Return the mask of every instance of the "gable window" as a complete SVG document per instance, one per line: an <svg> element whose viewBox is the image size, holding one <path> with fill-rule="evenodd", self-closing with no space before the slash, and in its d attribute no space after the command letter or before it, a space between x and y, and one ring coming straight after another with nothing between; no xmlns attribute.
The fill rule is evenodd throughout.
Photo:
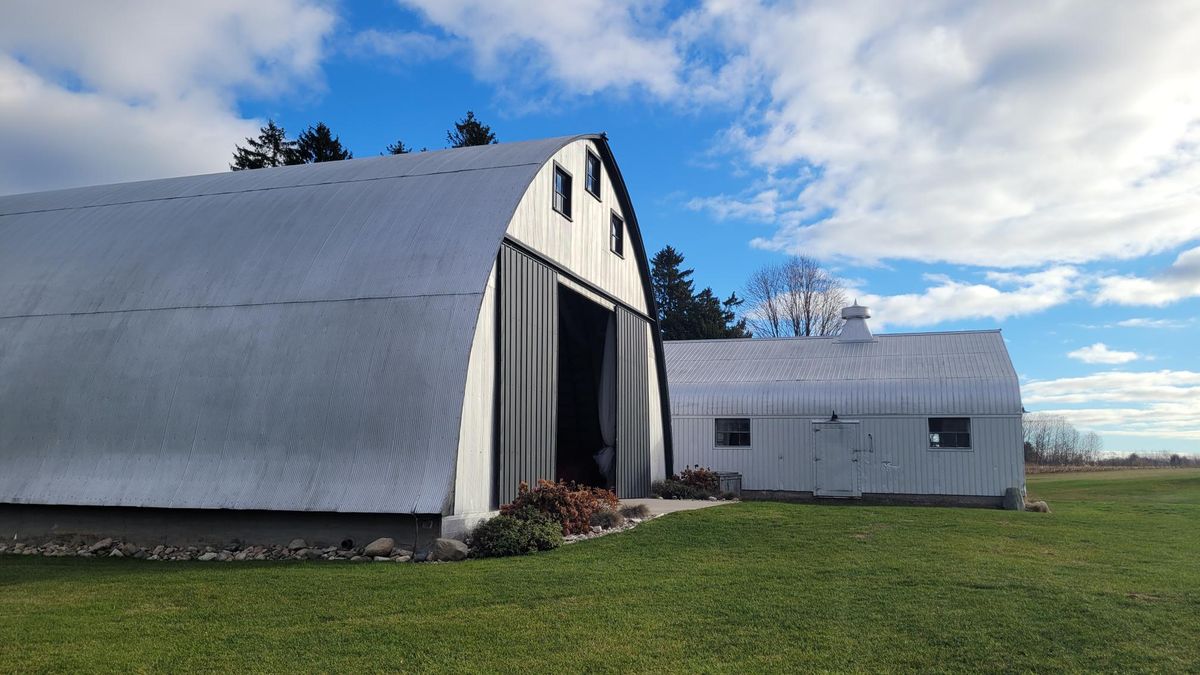
<svg viewBox="0 0 1200 675"><path fill-rule="evenodd" d="M572 176L559 166L555 165L554 169L553 200L553 208L560 213L569 219L571 216L572 202L571 198L572 188Z"/></svg>
<svg viewBox="0 0 1200 675"><path fill-rule="evenodd" d="M595 154L588 150L586 154L585 167L585 189L593 196L597 199L600 199L601 185L601 163L599 158Z"/></svg>
<svg viewBox="0 0 1200 675"><path fill-rule="evenodd" d="M929 438L929 448L934 449L971 449L970 430L970 419L965 417L951 417L949 418L929 418L928 422Z"/></svg>
<svg viewBox="0 0 1200 675"><path fill-rule="evenodd" d="M613 212L610 219L610 250L617 255L623 257L624 237L625 226L622 218Z"/></svg>
<svg viewBox="0 0 1200 675"><path fill-rule="evenodd" d="M746 448L751 447L750 418L716 418L715 423L715 435L714 442L716 447L725 447Z"/></svg>

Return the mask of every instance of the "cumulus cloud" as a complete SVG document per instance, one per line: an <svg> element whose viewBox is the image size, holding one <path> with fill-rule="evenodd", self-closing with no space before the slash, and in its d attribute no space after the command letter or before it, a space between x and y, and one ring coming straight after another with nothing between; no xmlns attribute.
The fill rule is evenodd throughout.
<svg viewBox="0 0 1200 675"><path fill-rule="evenodd" d="M1171 266L1157 276L1145 277L1130 275L1111 276L1100 279L1095 302L1128 305L1146 305L1163 306L1188 298L1200 296L1200 246L1183 252L1178 256Z"/></svg>
<svg viewBox="0 0 1200 675"><path fill-rule="evenodd" d="M1130 362L1142 358L1137 352L1113 350L1103 343L1099 342L1067 353L1067 357L1091 364L1121 364Z"/></svg>
<svg viewBox="0 0 1200 675"><path fill-rule="evenodd" d="M729 218L765 220L777 224L776 233L755 242L762 247L865 262L896 258L998 267L1035 266L1130 258L1174 249L1200 237L1200 106L1200 6L1186 0L1167 0L1150 9L1138 3L1099 3L1079 0L1015 7L1001 0L848 3L832 0L793 3L711 0L692 10L672 14L673 4L641 0L547 4L531 0L401 0L442 30L467 41L490 77L500 79L533 70L577 93L638 88L681 106L736 98L746 111L728 130L721 144L734 147L767 175L804 174L788 191L701 195L691 204Z"/></svg>
<svg viewBox="0 0 1200 675"><path fill-rule="evenodd" d="M1109 371L1080 377L1027 382L1022 386L1024 403L1032 410L1060 414L1079 427L1105 434L1186 439L1200 439L1200 372L1172 370L1146 372Z"/></svg>
<svg viewBox="0 0 1200 675"><path fill-rule="evenodd" d="M536 0L399 0L400 4L418 11L425 19L453 37L467 41L483 76L505 81L519 73L521 77L542 76L573 92L591 93L610 88L641 87L657 96L671 96L679 93L681 61L675 45L657 19L662 16L657 3L634 0L581 0L577 2L548 3Z"/></svg>
<svg viewBox="0 0 1200 675"><path fill-rule="evenodd" d="M332 11L310 0L266 0L249 4L226 0L186 4L145 1L113 3L51 1L15 4L5 9L5 20L0 23L0 147L0 193L16 192L227 169L234 144L257 131L258 121L244 118L236 110L236 99L240 94L276 95L303 83L307 86L319 82L324 39L336 23Z"/></svg>
<svg viewBox="0 0 1200 675"><path fill-rule="evenodd" d="M926 279L935 284L918 293L891 295L858 294L860 301L870 306L876 326L926 326L963 319L990 319L998 321L1014 316L1036 313L1067 302L1076 294L1081 275L1074 267L1058 266L1041 271L1025 274L989 271L984 278L988 283L974 283L957 280L943 275L926 275Z"/></svg>

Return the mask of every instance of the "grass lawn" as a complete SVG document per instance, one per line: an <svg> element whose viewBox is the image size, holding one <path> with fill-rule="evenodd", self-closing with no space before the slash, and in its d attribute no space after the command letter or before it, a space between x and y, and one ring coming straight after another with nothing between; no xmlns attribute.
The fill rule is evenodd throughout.
<svg viewBox="0 0 1200 675"><path fill-rule="evenodd" d="M443 565L328 563L156 563L132 560L0 557L0 670L248 670L259 671L504 670L683 670L698 671L867 670L1017 670L1200 671L1200 470L1142 470L1091 474L1046 474L1029 478L1031 496L1049 501L1053 515L974 509L840 506L745 503L668 516L630 531L544 554Z"/></svg>

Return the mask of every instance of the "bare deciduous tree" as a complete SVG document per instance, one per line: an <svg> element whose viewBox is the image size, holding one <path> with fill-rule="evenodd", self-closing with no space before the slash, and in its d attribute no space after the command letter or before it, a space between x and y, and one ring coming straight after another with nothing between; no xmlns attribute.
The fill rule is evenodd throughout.
<svg viewBox="0 0 1200 675"><path fill-rule="evenodd" d="M842 283L812 259L801 256L792 256L781 263L766 265L752 274L747 283L746 292L750 307L747 316L755 335L764 337L819 336L835 334L842 326L841 309L848 303Z"/></svg>

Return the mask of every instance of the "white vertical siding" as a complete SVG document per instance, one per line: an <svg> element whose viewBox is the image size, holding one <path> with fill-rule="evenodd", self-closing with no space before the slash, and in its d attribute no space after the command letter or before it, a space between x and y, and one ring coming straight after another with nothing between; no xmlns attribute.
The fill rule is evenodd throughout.
<svg viewBox="0 0 1200 675"><path fill-rule="evenodd" d="M861 424L858 472L862 493L1001 496L1006 488L1024 486L1024 472L1020 416L972 418L972 450L929 450L927 417L855 417ZM779 490L811 492L814 486L812 420L824 417L817 415L805 417L751 417L752 447L748 450L713 447L713 417L675 417L673 423L676 467L697 464L718 470L737 471L743 475L743 488L751 490Z"/></svg>
<svg viewBox="0 0 1200 675"><path fill-rule="evenodd" d="M491 492L494 479L494 415L496 308L496 269L494 263L485 290L470 353L460 426L454 495L453 513L457 515L485 512L491 510Z"/></svg>
<svg viewBox="0 0 1200 675"><path fill-rule="evenodd" d="M666 476L665 449L665 437L662 410L661 393L657 363L657 357L654 347L652 330L648 330L646 338L646 352L648 356L647 383L649 390L648 407L650 435L650 447L651 481L663 480Z"/></svg>
<svg viewBox="0 0 1200 675"><path fill-rule="evenodd" d="M518 206L507 231L507 235L642 313L648 315L645 292L633 245L626 225L624 257L611 253L609 243L610 213L615 212L624 219L608 170L602 166L601 199L597 199L585 190L584 183L586 150L590 149L601 156L591 140L578 140L563 147L540 169ZM572 219L568 220L552 209L553 175L555 161L572 176Z"/></svg>

